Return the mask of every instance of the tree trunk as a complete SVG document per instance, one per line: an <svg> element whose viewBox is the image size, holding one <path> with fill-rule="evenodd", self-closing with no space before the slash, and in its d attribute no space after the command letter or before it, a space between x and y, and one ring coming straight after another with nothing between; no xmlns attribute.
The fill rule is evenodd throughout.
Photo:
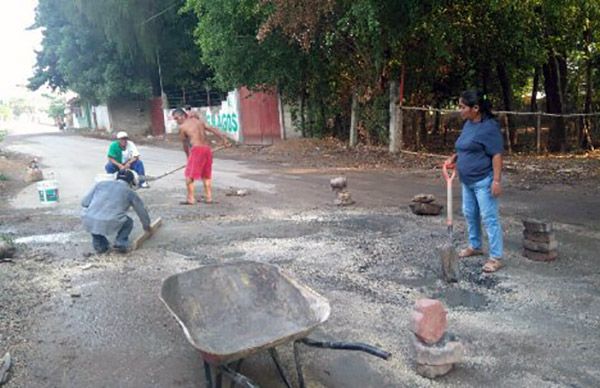
<svg viewBox="0 0 600 388"><path fill-rule="evenodd" d="M488 65L485 65L481 67L481 72L482 90L484 94L487 94L489 89L490 77L490 69Z"/></svg>
<svg viewBox="0 0 600 388"><path fill-rule="evenodd" d="M592 59L591 46L593 42L593 36L590 24L588 19L584 35L584 40L586 44L587 59L586 60L586 71L585 75L586 79L586 92L584 106L584 113L588 114L591 112L592 94L593 91L592 86ZM589 148L593 150L594 148L590 133L590 116L585 116L583 120L583 135L581 140L580 138L580 143L583 148Z"/></svg>
<svg viewBox="0 0 600 388"><path fill-rule="evenodd" d="M152 89L152 98L150 102L150 109L151 127L152 135L156 136L165 135L165 128L163 108L162 91L161 78L158 66L153 66L150 70L150 78Z"/></svg>
<svg viewBox="0 0 600 388"><path fill-rule="evenodd" d="M301 93L300 102L300 120L301 134L303 138L306 138L305 108L306 96L306 95L304 91Z"/></svg>
<svg viewBox="0 0 600 388"><path fill-rule="evenodd" d="M502 91L504 107L504 110L509 111L513 111L512 102L512 88L509 75L508 75L506 67L504 63L500 63L498 62L496 67L498 76ZM507 127L509 131L509 148L510 150L515 143L516 145L517 134L515 129L514 118L509 114L507 114Z"/></svg>
<svg viewBox="0 0 600 388"><path fill-rule="evenodd" d="M562 105L563 100L561 91L560 72L557 65L560 61L564 62L564 58L559 58L553 54L549 54L547 63L543 65L544 82L544 86L546 97L546 111L549 113L562 114L564 109ZM549 131L548 142L548 150L552 152L558 152L566 150L566 130L563 117L554 117Z"/></svg>
<svg viewBox="0 0 600 388"><path fill-rule="evenodd" d="M539 87L540 69L537 65L534 71L533 84L531 97L530 112L534 112L538 111L537 100L537 95Z"/></svg>
<svg viewBox="0 0 600 388"><path fill-rule="evenodd" d="M399 82L395 80L392 80L389 85L389 153L396 153L399 151L398 126L399 109L401 109L399 106Z"/></svg>

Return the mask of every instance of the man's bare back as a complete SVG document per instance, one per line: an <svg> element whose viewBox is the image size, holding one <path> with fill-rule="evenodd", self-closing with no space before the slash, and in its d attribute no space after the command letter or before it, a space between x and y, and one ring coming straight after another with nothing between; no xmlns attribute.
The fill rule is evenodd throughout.
<svg viewBox="0 0 600 388"><path fill-rule="evenodd" d="M183 141L187 140L193 146L200 146L208 144L206 138L205 131L209 131L215 133L203 120L197 117L188 117L179 125L180 131L180 139Z"/></svg>
<svg viewBox="0 0 600 388"><path fill-rule="evenodd" d="M206 131L210 132L217 136L225 143L227 143L226 137L220 133L217 129L207 124L204 119L196 115L192 116L188 115L188 116L179 118L178 122L179 126L179 135L180 139L183 143L186 154L188 154L188 144L192 147L209 145L206 135Z"/></svg>

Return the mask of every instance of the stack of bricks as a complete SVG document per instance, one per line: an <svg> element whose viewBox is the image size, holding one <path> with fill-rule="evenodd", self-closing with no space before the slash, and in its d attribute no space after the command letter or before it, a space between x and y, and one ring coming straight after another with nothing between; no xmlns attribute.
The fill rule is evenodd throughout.
<svg viewBox="0 0 600 388"><path fill-rule="evenodd" d="M415 305L415 310L412 315L411 320L412 331L415 335L413 339L416 355L417 373L422 376L429 378L433 378L444 375L450 372L456 363L462 362L464 351L463 345L457 340L453 334L446 332L447 326L447 312L442 304L439 300L429 299L419 299Z"/></svg>
<svg viewBox="0 0 600 388"><path fill-rule="evenodd" d="M551 261L556 259L558 255L558 245L553 230L552 222L545 222L534 219L524 219L523 222L524 228L523 237L524 235L523 244L523 255L528 258L535 261Z"/></svg>

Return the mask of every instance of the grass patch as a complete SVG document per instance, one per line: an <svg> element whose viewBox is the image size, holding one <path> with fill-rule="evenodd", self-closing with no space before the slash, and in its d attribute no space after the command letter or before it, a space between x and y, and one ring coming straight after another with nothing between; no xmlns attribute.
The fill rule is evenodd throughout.
<svg viewBox="0 0 600 388"><path fill-rule="evenodd" d="M10 179L7 176L2 173L0 173L0 181L7 181Z"/></svg>

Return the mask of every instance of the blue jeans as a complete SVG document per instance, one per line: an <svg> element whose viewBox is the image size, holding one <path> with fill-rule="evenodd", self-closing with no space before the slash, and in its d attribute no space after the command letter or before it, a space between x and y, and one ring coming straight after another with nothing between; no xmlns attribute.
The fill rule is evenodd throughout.
<svg viewBox="0 0 600 388"><path fill-rule="evenodd" d="M468 231L469 246L475 249L482 249L481 230L481 221L483 221L489 241L489 256L495 258L502 258L503 254L503 238L502 227L499 220L498 199L491 194L491 187L493 178L490 176L472 184L462 184L463 213L467 223Z"/></svg>
<svg viewBox="0 0 600 388"><path fill-rule="evenodd" d="M115 244L114 244L116 248L127 248L129 244L128 243L128 238L133 228L133 220L127 216L127 219L118 232L116 237ZM110 247L109 241L107 239L104 235L92 234L93 246L97 253L103 253L107 251Z"/></svg>
<svg viewBox="0 0 600 388"><path fill-rule="evenodd" d="M140 177L140 183L144 182L145 174L145 170L143 162L139 159L137 160L131 164L130 168L136 172ZM105 166L105 171L110 174L120 171L116 165L109 161Z"/></svg>

